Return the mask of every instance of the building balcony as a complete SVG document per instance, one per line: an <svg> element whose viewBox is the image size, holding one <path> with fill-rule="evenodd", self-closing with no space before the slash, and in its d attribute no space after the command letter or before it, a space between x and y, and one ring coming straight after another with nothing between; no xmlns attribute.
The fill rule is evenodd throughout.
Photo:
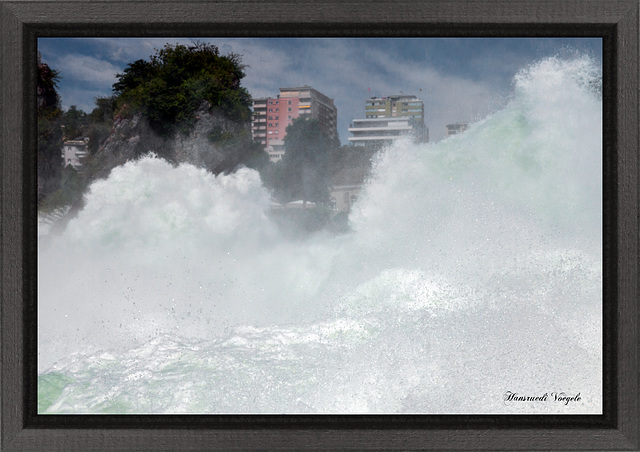
<svg viewBox="0 0 640 452"><path fill-rule="evenodd" d="M402 138L406 138L407 137L411 138L411 135L407 135L391 136L381 135L383 136L373 136L351 137L348 138L349 143L355 144L358 143L391 143Z"/></svg>
<svg viewBox="0 0 640 452"><path fill-rule="evenodd" d="M353 135L348 139L353 138L359 140L363 139L366 140L371 138L374 139L394 139L409 136L413 136L416 134L406 132L404 133L383 133L359 134Z"/></svg>
<svg viewBox="0 0 640 452"><path fill-rule="evenodd" d="M352 133L369 133L374 132L389 131L406 132L414 130L414 128L408 125L406 126L395 126L373 127L351 127L347 130Z"/></svg>

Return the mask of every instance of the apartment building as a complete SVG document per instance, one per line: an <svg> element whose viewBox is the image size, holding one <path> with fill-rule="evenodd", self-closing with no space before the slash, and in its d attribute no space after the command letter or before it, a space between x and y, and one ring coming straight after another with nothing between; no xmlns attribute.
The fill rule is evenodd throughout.
<svg viewBox="0 0 640 452"><path fill-rule="evenodd" d="M424 123L424 103L414 95L394 95L380 98L374 97L365 101L365 118L396 117L409 117L413 118L418 122Z"/></svg>
<svg viewBox="0 0 640 452"><path fill-rule="evenodd" d="M347 139L353 144L362 146L369 145L381 145L390 143L399 138L408 135L413 136L417 142L428 142L428 131L424 123L424 102L413 95L394 95L386 97L373 97L365 101L365 118L359 119L353 119L348 130L353 135Z"/></svg>
<svg viewBox="0 0 640 452"><path fill-rule="evenodd" d="M63 166L65 167L71 165L75 170L81 171L85 158L89 153L88 148L89 138L85 138L82 140L69 140L63 142L62 152Z"/></svg>
<svg viewBox="0 0 640 452"><path fill-rule="evenodd" d="M309 86L298 87L280 88L280 93L274 98L265 98L255 99L253 105L252 134L254 141L260 143L268 153L272 161L278 161L285 155L284 140L286 133L286 128L297 118L302 117L316 119L332 138L337 138L337 110L332 99Z"/></svg>

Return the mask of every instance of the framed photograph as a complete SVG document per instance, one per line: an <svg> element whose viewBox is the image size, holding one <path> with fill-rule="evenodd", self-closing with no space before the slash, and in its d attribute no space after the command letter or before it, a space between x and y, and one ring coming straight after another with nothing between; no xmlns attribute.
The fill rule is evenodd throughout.
<svg viewBox="0 0 640 452"><path fill-rule="evenodd" d="M637 332L639 2L533 1L521 2L360 3L356 2L122 2L1 2L2 40L2 447L11 450L135 450L328 448L473 450L482 449L638 450Z"/></svg>

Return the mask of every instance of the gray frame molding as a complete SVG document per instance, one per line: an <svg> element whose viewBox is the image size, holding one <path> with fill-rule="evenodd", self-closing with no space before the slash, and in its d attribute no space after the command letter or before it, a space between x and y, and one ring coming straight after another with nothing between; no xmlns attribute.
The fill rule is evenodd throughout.
<svg viewBox="0 0 640 452"><path fill-rule="evenodd" d="M10 1L0 0L0 93L0 218L1 394L1 450L186 450L279 449L515 450L640 450L639 340L638 263L639 38L640 0L438 0L424 3L417 0L380 1L376 0L303 0L122 1ZM567 37L598 28L609 30L613 39L608 84L612 89L605 115L614 127L603 149L617 158L605 171L615 183L611 190L618 204L605 209L605 218L613 214L612 271L604 275L613 278L615 306L605 309L615 328L604 351L611 357L611 385L605 388L605 397L616 401L609 425L563 422L557 417L546 423L533 418L505 428L441 417L431 424L404 423L403 417L383 424L351 423L339 428L340 417L331 417L331 423L313 425L279 417L273 422L254 423L245 416L235 424L194 422L171 425L171 416L130 423L128 417L106 427L107 417L81 422L71 415L54 428L29 417L29 378L25 352L35 340L33 324L24 321L35 317L34 236L34 167L35 45L36 36L215 35L219 33L227 35L376 35L381 27L383 35L516 36L525 31L529 35L553 36L559 28L568 30ZM280 25L275 32L270 24ZM492 418L493 422L509 419Z"/></svg>

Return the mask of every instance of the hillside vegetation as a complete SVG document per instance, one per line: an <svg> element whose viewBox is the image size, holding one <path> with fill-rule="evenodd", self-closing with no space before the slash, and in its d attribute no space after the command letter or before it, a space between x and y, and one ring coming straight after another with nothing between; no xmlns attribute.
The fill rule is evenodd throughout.
<svg viewBox="0 0 640 452"><path fill-rule="evenodd" d="M209 44L194 43L193 45L168 45L157 51L147 60L138 60L128 64L122 74L117 74L112 96L97 98L95 108L89 115L73 106L62 114L55 88L58 73L41 67L41 81L38 86L40 103L46 106L39 113L39 138L38 167L47 188L39 198L41 209L50 210L59 206L77 204L90 181L107 176L112 168L151 152L173 163L187 162L203 167L215 174L232 171L240 164L256 168L266 164L267 156L251 139L250 124L252 99L247 90L240 85L245 73L239 54L221 55L217 47ZM71 140L85 137L89 138L89 155L83 163L82 173L78 173L72 167L60 168L60 151L63 140ZM49 168L49 172L41 171L41 167Z"/></svg>
<svg viewBox="0 0 640 452"><path fill-rule="evenodd" d="M203 102L222 113L230 120L240 123L248 123L251 116L251 97L246 89L241 86L241 80L245 75L240 56L235 54L221 55L217 47L209 44L197 43L191 46L178 45L174 46L168 45L151 56L149 60L137 60L127 66L123 73L117 75L118 81L113 85L117 114L125 115L140 111L148 120L154 131L164 137L171 137L177 132L189 133L196 119L196 112Z"/></svg>

